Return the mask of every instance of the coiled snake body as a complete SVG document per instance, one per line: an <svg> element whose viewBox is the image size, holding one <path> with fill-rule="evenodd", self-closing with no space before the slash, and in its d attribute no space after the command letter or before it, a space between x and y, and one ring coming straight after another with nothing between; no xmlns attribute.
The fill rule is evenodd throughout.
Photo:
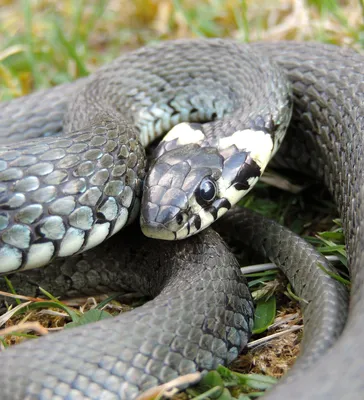
<svg viewBox="0 0 364 400"><path fill-rule="evenodd" d="M363 247L362 178L363 82L361 68L363 58L355 52L325 45L292 43L241 45L225 39L171 42L130 53L82 81L4 104L0 110L0 135L4 143L65 132L60 138L49 137L7 146L1 154L1 227L0 268L3 273L34 268L48 263L56 257L76 256L76 261L92 266L99 248L78 254L99 244L133 220L138 209L145 163L142 147L156 136L185 120L193 123L177 125L155 150L159 157L146 179L141 221L144 233L165 239L183 238L200 231L222 215L251 188L280 144L289 121L291 97L283 74L271 60L281 65L293 86L294 104L290 132L275 160L277 164L306 170L322 177L335 198L344 223L353 280L351 311L347 327L336 346L317 362L338 366L335 371L324 367L303 373L294 385L289 381L272 392L312 398L359 392L362 382L354 378L361 366L356 360L364 348L352 338L359 338L363 271L360 267ZM6 398L132 398L141 390L196 369L209 369L232 360L246 343L252 323L251 299L233 260L212 231L184 241L156 245L154 282L142 277L147 268L140 259L128 280L136 282L150 294L162 289L161 295L129 316L70 331L7 351L0 359L8 366L0 379ZM118 237L114 236L103 245L114 263L126 264L144 254L145 239L130 244L130 255L110 254L120 246ZM265 253L290 269L297 260L292 253L279 260L284 250L274 251L277 232L267 226L261 228L261 234L272 238L262 244ZM68 259L54 262L62 273L73 268ZM163 270L162 258L174 259L175 267ZM340 333L342 323L334 322L335 332L324 334L334 337ZM339 297L338 308L346 295L331 282ZM337 381L347 373L350 379L336 387ZM307 296L316 297L315 289L307 289ZM224 220L234 219L232 211ZM161 289L153 289L156 280ZM308 315L316 312L307 308Z"/></svg>

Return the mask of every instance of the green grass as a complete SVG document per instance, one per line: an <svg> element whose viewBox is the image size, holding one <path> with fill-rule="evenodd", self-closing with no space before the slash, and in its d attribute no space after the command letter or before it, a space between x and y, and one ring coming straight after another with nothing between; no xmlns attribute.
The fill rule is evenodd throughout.
<svg viewBox="0 0 364 400"><path fill-rule="evenodd" d="M360 50L364 45L364 1L309 0L300 8L301 2L290 0L282 2L267 0L212 0L198 1L170 0L137 0L133 1L105 0L69 0L61 2L55 0L21 1L0 1L0 101L24 95L36 90L71 81L88 74L116 57L121 53L148 43L179 37L232 37L242 41L295 39L302 40L317 40L340 45L349 45ZM272 188L260 183L257 188L244 199L242 203L288 226L297 233L304 235L325 254L335 254L341 257L342 263L346 262L342 230L333 220L337 216L332 203L320 189L315 196L308 196L306 192L296 195ZM220 369L222 376L207 380L206 390L217 398L231 398L231 394L242 399L245 392L235 388L243 382L243 386L250 385L243 378ZM279 279L276 273L255 274L250 283L256 293L265 291L271 296L276 294L276 287L271 285L272 279ZM255 381L248 391L268 387L271 382L265 382L258 388ZM268 321L272 320L270 310L265 306ZM203 391L190 394L206 398ZM225 388L232 389L226 394Z"/></svg>
<svg viewBox="0 0 364 400"><path fill-rule="evenodd" d="M4 100L29 93L34 90L73 80L94 70L99 66L111 60L124 51L150 42L179 37L204 36L212 37L221 36L229 36L245 41L263 39L290 39L321 40L338 44L345 43L359 48L364 44L362 11L359 2L351 0L345 7L341 7L335 0L311 1L302 9L298 8L299 3L294 1L285 2L230 0L210 0L196 2L179 0L167 1L140 0L123 2L100 0L90 2L79 0L70 0L61 2L48 0L31 1L25 0L12 2L0 0L0 99Z"/></svg>

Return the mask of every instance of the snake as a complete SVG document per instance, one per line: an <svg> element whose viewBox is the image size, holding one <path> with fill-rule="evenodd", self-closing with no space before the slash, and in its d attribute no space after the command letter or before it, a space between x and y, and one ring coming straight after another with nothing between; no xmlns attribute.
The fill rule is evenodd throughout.
<svg viewBox="0 0 364 400"><path fill-rule="evenodd" d="M243 44L226 39L168 41L127 53L86 78L2 104L0 108L0 172L1 228L0 269L3 274L25 271L52 263L69 286L71 268L106 274L109 263L133 265L130 278L156 298L128 315L43 338L36 343L25 343L5 351L0 358L7 367L0 379L5 398L135 398L140 391L184 373L210 369L233 360L248 342L253 319L252 301L245 283L225 245L209 225L220 226L222 236L232 225L241 240L247 242L253 237L253 246L282 266L294 281L299 274L304 281L301 290L315 302L322 294L327 299L326 309L335 304L339 312L328 324L323 340L331 343L324 350L304 351L301 364L311 359L294 380L287 380L268 393L266 397L354 398L363 389L360 378L361 282L362 217L361 212L363 99L362 56L352 50L323 44L290 42ZM349 317L342 334L346 306L344 291L324 274L318 280L327 282L331 290L319 291L308 283L319 276L311 269L312 250L297 237L270 221L261 220L233 207L255 184L273 157L273 165L301 170L321 178L333 196L343 221L352 279ZM321 306L307 307L306 319L313 321L305 334L308 344L313 344ZM120 236L117 232L136 218L141 204L141 231L152 239L140 238L138 234ZM157 137L169 131L154 151L155 157L146 175L145 147ZM156 267L147 276L148 258L154 257ZM301 271L295 269L298 260L304 265ZM145 243L156 252L145 251ZM249 220L257 227L249 230Z"/></svg>

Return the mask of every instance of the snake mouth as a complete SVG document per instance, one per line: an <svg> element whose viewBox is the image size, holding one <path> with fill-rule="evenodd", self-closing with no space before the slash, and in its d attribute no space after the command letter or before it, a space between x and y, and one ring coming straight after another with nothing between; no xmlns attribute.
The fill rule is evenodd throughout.
<svg viewBox="0 0 364 400"><path fill-rule="evenodd" d="M156 239L168 240L170 241L182 238L178 236L178 232L186 226L188 221L188 216L185 211L180 209L180 203L178 206L167 204L161 204L162 200L157 198L158 202L152 202L145 198L145 192L144 190L140 218L140 223L143 234L148 237Z"/></svg>
<svg viewBox="0 0 364 400"><path fill-rule="evenodd" d="M176 235L173 231L168 230L164 224L153 221L154 222L150 221L146 222L143 217L144 216L141 216L140 221L141 229L144 235L150 238L156 239L167 240L171 241L172 240L176 240Z"/></svg>

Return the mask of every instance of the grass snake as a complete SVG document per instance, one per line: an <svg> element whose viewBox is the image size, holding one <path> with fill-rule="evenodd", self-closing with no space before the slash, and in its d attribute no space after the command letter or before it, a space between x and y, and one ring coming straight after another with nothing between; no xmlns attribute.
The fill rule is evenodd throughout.
<svg viewBox="0 0 364 400"><path fill-rule="evenodd" d="M350 314L344 332L331 350L317 361L317 356L326 349L305 350L301 358L304 371L273 390L267 397L286 395L317 398L354 396L362 387L359 377L361 295L361 193L363 102L361 56L353 51L326 45L299 43L260 43L247 46L226 40L171 41L129 53L85 79L3 104L0 108L1 170L1 229L0 265L3 273L38 267L55 259L50 270L68 290L85 287L93 280L92 291L115 283L108 268L126 266L136 260L123 285L137 285L149 295L162 294L133 314L43 339L36 343L26 343L1 355L2 363L7 366L0 379L5 398L93 398L132 398L142 389L197 369L209 369L232 360L246 344L252 324L251 299L234 259L216 234L209 229L184 241L161 242L141 237L138 233L118 235L100 244L134 219L138 211L145 166L144 147L156 136L174 127L156 149L157 159L146 177L141 218L143 231L149 236L166 239L182 238L201 230L227 212L217 224L222 235L233 228L244 242L254 237L253 245L283 267L293 281L300 275L305 279L326 284L330 290L319 290L305 281L298 292L312 297L312 303L322 295L326 299L305 310L307 347L315 342L315 329L320 326L319 311L334 305L338 315L322 323L323 341L331 344L341 332L345 311L345 292L331 280L311 268L295 270L294 266L300 260L305 268L312 262L311 248L292 253L292 243L303 249L302 241L274 223L257 219L247 211L230 209L254 184L279 146L289 121L291 97L288 88L293 86L293 115L288 134L274 160L277 165L304 170L322 178L334 197L344 224L353 281ZM148 271L147 257L154 258L155 271ZM288 82L275 63L281 66L289 78ZM306 368L314 361L318 363L312 370Z"/></svg>

